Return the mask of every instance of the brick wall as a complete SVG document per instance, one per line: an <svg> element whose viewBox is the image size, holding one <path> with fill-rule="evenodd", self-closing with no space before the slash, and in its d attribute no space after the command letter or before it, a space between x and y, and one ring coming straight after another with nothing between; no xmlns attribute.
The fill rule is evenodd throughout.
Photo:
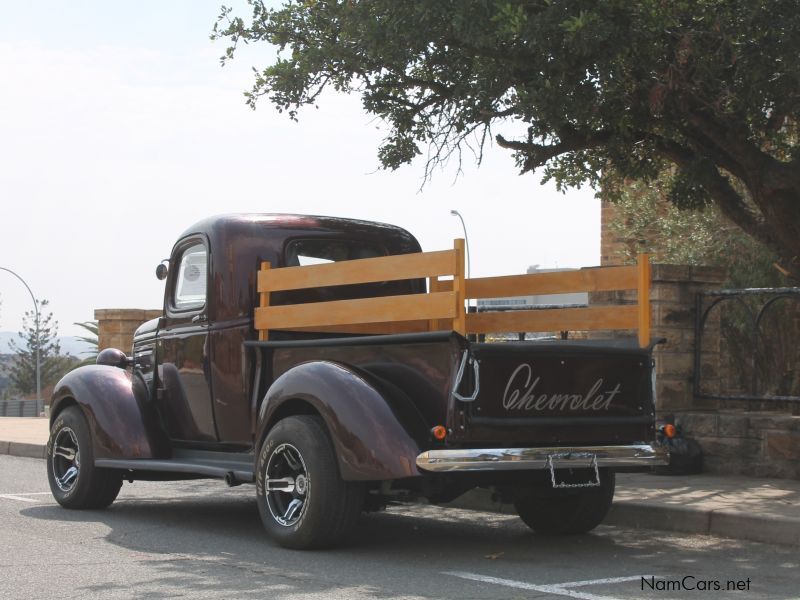
<svg viewBox="0 0 800 600"><path fill-rule="evenodd" d="M615 221L617 212L614 206L610 203L606 201L601 201L601 266L619 265L623 263L619 253L624 245L623 239L611 230L610 225Z"/></svg>

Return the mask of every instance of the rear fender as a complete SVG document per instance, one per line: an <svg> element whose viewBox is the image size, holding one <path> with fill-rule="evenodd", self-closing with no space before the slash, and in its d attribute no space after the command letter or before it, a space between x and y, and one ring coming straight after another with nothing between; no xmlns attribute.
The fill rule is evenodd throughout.
<svg viewBox="0 0 800 600"><path fill-rule="evenodd" d="M287 402L301 401L312 407L324 419L336 452L340 474L343 479L356 481L397 479L421 475L416 466L416 458L420 453L419 446L405 430L393 413L388 402L376 388L359 374L338 363L326 361L312 361L296 366L282 374L269 388L259 410L257 437L260 446L270 429L280 417L279 409Z"/></svg>
<svg viewBox="0 0 800 600"><path fill-rule="evenodd" d="M78 404L86 417L92 436L95 459L120 459L165 458L169 457L169 445L153 409L149 403L147 386L141 378L117 367L101 365L89 365L77 369L64 376L56 385L51 404L51 427L62 410L72 404Z"/></svg>

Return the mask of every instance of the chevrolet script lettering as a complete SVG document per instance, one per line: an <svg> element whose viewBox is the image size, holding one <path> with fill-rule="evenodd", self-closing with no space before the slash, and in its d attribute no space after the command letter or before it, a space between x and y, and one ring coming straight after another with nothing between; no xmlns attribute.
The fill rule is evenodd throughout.
<svg viewBox="0 0 800 600"><path fill-rule="evenodd" d="M613 389L601 391L605 380L601 378L597 380L585 395L577 394L542 394L536 395L535 390L540 381L540 376L533 379L532 368L530 364L522 363L514 370L506 386L502 402L503 407L509 411L562 411L567 410L602 411L607 410L613 400L621 391L619 382Z"/></svg>

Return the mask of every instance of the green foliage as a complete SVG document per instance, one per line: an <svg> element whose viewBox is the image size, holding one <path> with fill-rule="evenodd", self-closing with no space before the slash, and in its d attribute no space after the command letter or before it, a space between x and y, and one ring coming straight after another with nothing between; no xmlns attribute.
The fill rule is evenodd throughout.
<svg viewBox="0 0 800 600"><path fill-rule="evenodd" d="M99 325L97 321L86 321L73 323L86 331L87 335L77 337L89 345L90 349L82 353L84 356L80 361L75 364L73 368L94 364L96 363L97 356L99 351L98 347L99 335Z"/></svg>
<svg viewBox="0 0 800 600"><path fill-rule="evenodd" d="M39 314L38 329L35 311L26 311L23 321L23 331L18 333L21 343L11 340L11 346L15 356L15 360L10 370L9 377L14 388L21 393L27 395L36 393L36 352L38 347L42 390L55 382L65 371L64 357L60 357L60 348L57 338L58 322L53 320L52 312L47 310L49 301L44 300L38 302Z"/></svg>
<svg viewBox="0 0 800 600"><path fill-rule="evenodd" d="M726 269L729 277L724 286L734 288L759 287L778 287L790 284L773 265L778 257L766 247L745 234L726 219L714 205L691 209L679 207L665 200L675 184L676 173L664 172L659 180L649 183L639 182L606 182L606 189L611 190L617 218L609 224L610 232L622 242L621 255L626 262L634 262L639 251L651 253L657 263L720 266Z"/></svg>
<svg viewBox="0 0 800 600"><path fill-rule="evenodd" d="M427 151L426 176L437 163L461 156L462 147L475 147L480 162L485 142L499 126L516 134L494 136L498 145L511 151L522 173L543 167L543 175L561 187L600 182L601 169L611 169L626 179L655 181L668 163L678 168L672 199L696 207L713 201L732 222L779 254L786 267L800 275L800 155L796 141L800 105L800 14L795 0L613 0L531 0L322 0L288 1L278 9L268 8L262 0L248 0L253 16L246 20L224 7L211 37L229 42L222 62L232 59L239 44L267 43L276 51L271 64L255 70L255 83L246 96L251 107L263 96L295 120L301 107L315 104L325 88L359 94L366 111L381 118L390 129L377 154L384 168L395 169Z"/></svg>

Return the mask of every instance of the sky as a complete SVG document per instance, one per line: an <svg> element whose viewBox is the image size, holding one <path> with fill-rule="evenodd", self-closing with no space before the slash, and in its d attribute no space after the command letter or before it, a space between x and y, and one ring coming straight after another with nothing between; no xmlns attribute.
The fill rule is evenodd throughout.
<svg viewBox="0 0 800 600"><path fill-rule="evenodd" d="M423 186L422 160L393 172L380 170L376 151L387 130L383 123L363 111L358 96L328 94L316 108L302 110L296 123L264 101L254 112L245 104L243 92L252 85L252 67L265 67L274 59L274 49L266 45L247 47L223 68L218 63L226 44L208 40L221 2L201 0L141 1L133 3L0 0L0 264L24 277L37 299L48 299L61 335L80 335L84 331L72 324L92 319L96 308L160 308L164 285L153 274L182 231L203 217L226 212L264 212L332 215L393 223L412 231L425 250L448 249L463 232L451 209L463 214L469 239L472 277L524 273L531 264L545 268L599 265L600 245L600 206L590 187L559 193L553 184L540 185L541 173L520 176L508 151L488 145L480 168L465 154L462 174L450 164ZM0 270L0 331L17 331L33 302L24 287L12 276ZM235 13L248 16L243 2L235 1Z"/></svg>

